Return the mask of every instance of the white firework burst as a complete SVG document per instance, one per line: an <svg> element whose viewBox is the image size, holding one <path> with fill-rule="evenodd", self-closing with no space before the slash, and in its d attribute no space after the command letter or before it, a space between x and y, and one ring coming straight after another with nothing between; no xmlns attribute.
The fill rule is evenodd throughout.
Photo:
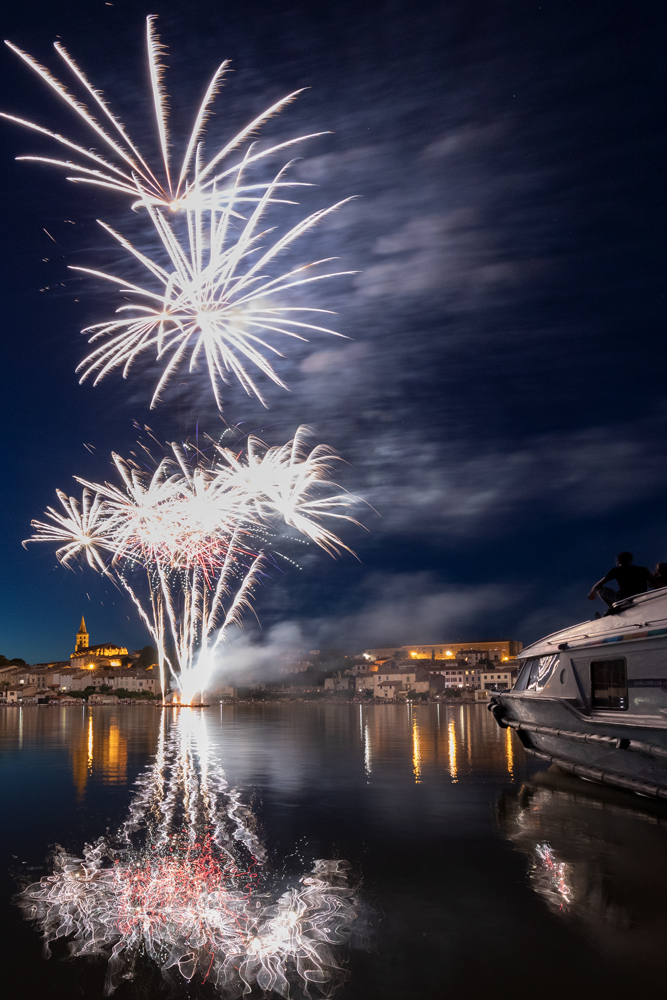
<svg viewBox="0 0 667 1000"><path fill-rule="evenodd" d="M295 241L345 202L312 213L274 241L271 229L261 230L261 222L284 169L263 195L239 233L233 224L235 199L231 196L222 210L217 210L215 197L206 209L195 199L195 208L187 208L187 237L180 241L165 214L152 206L146 206L170 263L166 268L135 248L125 237L100 223L153 277L153 287L133 283L109 273L78 267L72 269L118 284L122 293L137 299L136 303L120 306L113 319L94 324L84 330L92 342L104 339L79 366L82 381L93 375L95 385L113 370L121 367L125 378L138 357L149 354L164 365L150 405L154 407L170 378L185 364L192 373L202 363L206 364L218 409L222 409L221 385L235 375L248 394L254 394L266 405L265 400L249 369L251 365L281 387L286 388L266 354L283 355L267 338L275 334L304 341L308 332L341 336L338 332L310 321L312 314L331 314L330 310L284 304L285 295L312 283L354 273L347 271L311 273L316 267L329 264L332 257L281 271L276 267L278 259Z"/></svg>
<svg viewBox="0 0 667 1000"><path fill-rule="evenodd" d="M156 16L147 17L147 54L155 121L161 156L160 168L153 168L118 117L111 109L103 93L92 84L84 72L59 41L53 45L84 95L82 100L36 59L10 42L5 42L84 122L107 152L103 155L52 130L13 114L0 113L1 117L52 139L73 153L76 158L66 160L43 156L22 156L17 159L64 168L72 173L66 179L79 184L94 185L132 198L134 208L144 205L158 206L173 212L191 206L194 199L209 203L213 190L219 206L224 204L231 191L241 163L229 164L229 157L249 142L266 122L293 101L302 91L295 91L270 106L227 142L205 163L201 164L197 186L191 181L198 151L201 156L203 139L215 99L230 68L228 59L221 63L211 79L195 118L180 167L173 166L169 122L169 100L164 87L165 68L163 58L166 49L156 32ZM298 137L259 151L252 149L245 155L245 166L255 165L296 144L326 133L315 133ZM237 204L256 202L267 185L257 183L237 186L234 197ZM283 182L284 189L305 185ZM279 192L274 188L273 199L280 202Z"/></svg>
<svg viewBox="0 0 667 1000"><path fill-rule="evenodd" d="M136 462L113 456L122 485L77 480L84 486L82 502L58 492L64 513L48 507L48 522L32 521L34 533L28 541L56 543L58 560L70 567L79 559L108 576L131 597L158 648L163 693L169 674L188 703L206 688L218 650L230 625L239 625L271 563L267 540L280 524L294 529L333 556L350 549L321 522L328 517L356 522L349 512L358 501L352 495L335 491L331 473L337 454L324 445L309 449L306 442L307 428L301 427L293 440L281 447L268 448L255 438L250 438L244 455L211 441L208 456L191 447L172 445L170 454L149 473Z"/></svg>

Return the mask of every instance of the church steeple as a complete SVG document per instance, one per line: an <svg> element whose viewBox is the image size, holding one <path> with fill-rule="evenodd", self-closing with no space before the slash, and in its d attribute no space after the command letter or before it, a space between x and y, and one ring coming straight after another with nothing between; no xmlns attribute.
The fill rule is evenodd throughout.
<svg viewBox="0 0 667 1000"><path fill-rule="evenodd" d="M76 637L76 652L78 652L88 648L89 644L89 634L86 628L84 616L82 615L80 627Z"/></svg>

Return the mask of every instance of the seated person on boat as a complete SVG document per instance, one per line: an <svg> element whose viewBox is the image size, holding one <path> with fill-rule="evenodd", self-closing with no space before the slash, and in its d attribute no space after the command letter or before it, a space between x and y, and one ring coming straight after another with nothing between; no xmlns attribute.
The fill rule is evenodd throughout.
<svg viewBox="0 0 667 1000"><path fill-rule="evenodd" d="M629 552L620 552L616 558L616 565L600 580L593 587L588 595L588 600L594 600L598 595L607 605L609 609L617 602L647 591L649 586L656 587L664 584L657 583L653 574L645 567L633 565L633 555ZM617 582L619 590L615 590L604 585L612 581Z"/></svg>

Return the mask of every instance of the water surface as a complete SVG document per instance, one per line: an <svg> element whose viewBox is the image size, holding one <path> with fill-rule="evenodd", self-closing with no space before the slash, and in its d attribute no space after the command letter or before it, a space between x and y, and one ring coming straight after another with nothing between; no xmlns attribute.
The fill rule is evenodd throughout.
<svg viewBox="0 0 667 1000"><path fill-rule="evenodd" d="M501 731L484 706L267 704L214 707L195 713L216 759L254 817L257 831L276 870L299 874L320 857L350 861L368 921L367 938L341 956L348 966L348 979L336 995L343 1000L408 1000L457 996L511 998L524 991L542 997L628 998L649 990L662 993L664 976L660 945L667 927L667 810L557 773L527 758L510 730ZM61 946L45 961L40 938L12 901L18 882L49 875L48 858L55 843L77 855L84 845L124 822L136 779L152 762L161 731L177 724L178 713L141 705L122 707L37 707L0 709L0 799L3 809L0 851L4 994L9 997L102 997L104 963L69 958ZM160 977L147 969L115 992L117 998L165 996ZM179 988L181 996L213 996L194 981Z"/></svg>

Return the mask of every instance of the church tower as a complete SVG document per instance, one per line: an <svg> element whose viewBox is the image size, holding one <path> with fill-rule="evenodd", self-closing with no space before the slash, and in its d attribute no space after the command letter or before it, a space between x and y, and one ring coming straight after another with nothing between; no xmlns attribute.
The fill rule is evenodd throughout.
<svg viewBox="0 0 667 1000"><path fill-rule="evenodd" d="M89 647L89 634L86 629L84 617L82 616L80 627L77 633L75 652L77 653L82 652Z"/></svg>

